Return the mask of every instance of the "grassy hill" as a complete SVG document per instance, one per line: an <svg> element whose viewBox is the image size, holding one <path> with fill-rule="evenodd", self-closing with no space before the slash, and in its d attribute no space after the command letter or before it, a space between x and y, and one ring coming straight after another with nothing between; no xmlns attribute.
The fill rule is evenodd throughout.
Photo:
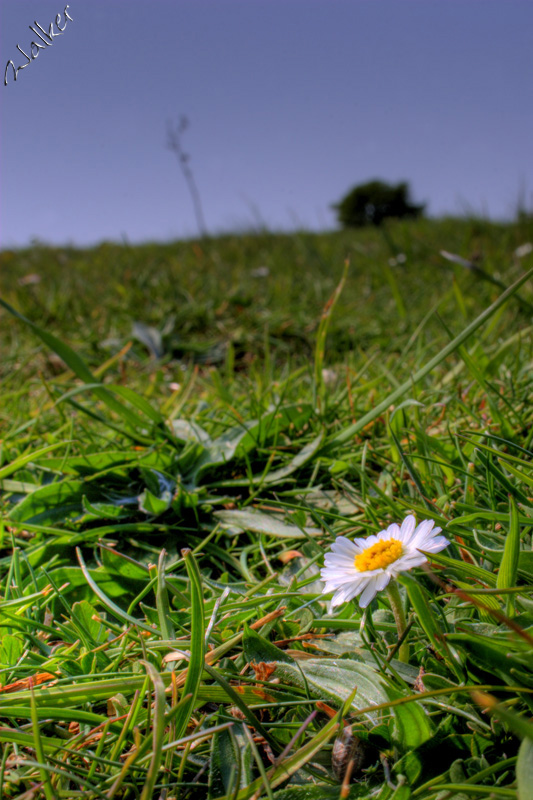
<svg viewBox="0 0 533 800"><path fill-rule="evenodd" d="M104 244L92 249L34 247L0 254L0 738L3 796L104 797L226 798L428 800L501 797L526 800L532 762L533 611L532 502L533 411L532 262L533 222L526 218L505 226L477 220L426 220L339 233L278 235L268 233L139 246ZM332 608L318 574L338 534L357 541L413 514L440 526L450 545L393 582L363 609L355 598Z"/></svg>

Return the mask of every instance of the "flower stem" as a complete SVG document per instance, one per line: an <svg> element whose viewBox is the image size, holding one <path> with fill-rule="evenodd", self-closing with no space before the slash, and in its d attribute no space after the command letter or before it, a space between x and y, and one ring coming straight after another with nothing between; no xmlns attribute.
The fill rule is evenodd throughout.
<svg viewBox="0 0 533 800"><path fill-rule="evenodd" d="M387 588L387 592L397 628L399 640L401 639L406 629L406 619L398 587L396 581L391 581ZM399 661L405 663L409 663L409 645L406 640L399 646L398 657Z"/></svg>

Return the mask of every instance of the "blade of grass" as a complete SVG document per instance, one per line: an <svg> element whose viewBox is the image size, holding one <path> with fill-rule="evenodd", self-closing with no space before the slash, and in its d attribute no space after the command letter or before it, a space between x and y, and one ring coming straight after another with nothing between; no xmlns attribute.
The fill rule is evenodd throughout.
<svg viewBox="0 0 533 800"><path fill-rule="evenodd" d="M516 766L516 771L518 794L519 800L527 800L529 794L533 785L533 742L531 738L524 738L519 749L518 758Z"/></svg>
<svg viewBox="0 0 533 800"><path fill-rule="evenodd" d="M284 759L283 763L272 768L266 773L271 788L275 788L304 766L338 731L341 723L335 718L327 723L314 737L288 758ZM247 800L258 793L263 785L263 778L259 777L251 784L237 794L235 800ZM217 800L227 800L224 798L217 798Z"/></svg>
<svg viewBox="0 0 533 800"><path fill-rule="evenodd" d="M494 696L483 691L472 691L471 694L475 702L482 708L487 711L497 719L504 723L517 735L524 739L533 740L533 725L524 717L519 715L515 712L510 710L497 700Z"/></svg>
<svg viewBox="0 0 533 800"><path fill-rule="evenodd" d="M42 744L38 717L33 689L33 685L31 683L31 715L33 739L33 745L35 749L36 758L39 763L39 771L43 785L44 793L46 800L55 800L55 794L51 784L50 776L45 764L44 750Z"/></svg>
<svg viewBox="0 0 533 800"><path fill-rule="evenodd" d="M279 751L278 743L273 738L268 731L257 718L247 705L243 698L219 672L207 664L205 664L204 669L222 688L231 701L240 709L252 727L262 736L263 736L273 749Z"/></svg>
<svg viewBox="0 0 533 800"><path fill-rule="evenodd" d="M515 500L512 496L509 496L510 510L510 518L509 531L505 540L504 550L499 570L496 581L496 587L505 589L516 586L520 551L520 528L518 520L518 512ZM506 595L506 610L507 616L512 617L515 613L515 597L513 593Z"/></svg>
<svg viewBox="0 0 533 800"><path fill-rule="evenodd" d="M532 268L509 287L501 296L423 367L391 393L380 403L355 423L349 426L332 438L329 445L345 443L350 440L362 429L377 418L411 388L429 373L459 347L499 309L533 275Z"/></svg>
<svg viewBox="0 0 533 800"><path fill-rule="evenodd" d="M175 632L171 617L165 577L165 565L166 551L163 549L160 554L157 569L157 576L150 574L152 578L156 577L156 606L163 640L171 640L175 638Z"/></svg>
<svg viewBox="0 0 533 800"><path fill-rule="evenodd" d="M52 334L42 328L19 312L6 302L0 298L0 305L5 308L8 312L29 326L40 339L61 358L80 380L87 384L91 384L92 392L113 411L121 417L133 428L137 428L141 419L120 402L98 381L80 356L71 348ZM122 391L122 387L120 387L123 394L131 403L133 391L127 390ZM147 402L142 397L136 405L146 411ZM151 419L155 416L159 419L158 413L152 408Z"/></svg>
<svg viewBox="0 0 533 800"><path fill-rule="evenodd" d="M152 634L158 634L162 639L161 632L130 615L114 603L100 588L93 579L89 572L82 555L81 551L77 546L76 552L81 569L86 580L89 585L104 605L115 617L140 628L147 631Z"/></svg>
<svg viewBox="0 0 533 800"><path fill-rule="evenodd" d="M327 335L331 319L332 313L344 287L350 264L346 259L341 280L323 310L316 338L314 372L314 405L320 410L324 409L326 393L326 388L322 371L324 360Z"/></svg>
<svg viewBox="0 0 533 800"><path fill-rule="evenodd" d="M177 739L182 737L194 708L201 680L205 659L205 630L203 596L201 575L196 561L190 549L181 550L190 582L191 604L191 645L189 661L183 693L191 695L188 703L184 704L175 718L175 735Z"/></svg>
<svg viewBox="0 0 533 800"><path fill-rule="evenodd" d="M165 687L160 676L153 666L148 662L143 662L149 676L154 686L155 704L154 702L152 739L152 754L148 771L141 795L140 800L150 800L153 796L154 788L158 774L161 768L163 739L165 734Z"/></svg>
<svg viewBox="0 0 533 800"><path fill-rule="evenodd" d="M20 456L10 463L0 469L0 480L15 472L29 462L35 461L41 456L62 446L68 446L69 441L63 441L35 450L31 450L30 452Z"/></svg>

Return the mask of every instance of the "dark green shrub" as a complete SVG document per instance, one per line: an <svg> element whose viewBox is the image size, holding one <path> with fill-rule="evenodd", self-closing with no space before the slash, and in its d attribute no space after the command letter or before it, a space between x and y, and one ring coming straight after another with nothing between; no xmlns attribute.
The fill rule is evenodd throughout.
<svg viewBox="0 0 533 800"><path fill-rule="evenodd" d="M369 225L380 225L384 219L389 217L400 218L410 217L415 219L423 214L425 206L411 204L409 197L409 186L405 181L395 185L390 185L378 180L375 180L355 187L343 197L339 203L333 206L337 213L338 220L342 227L359 227Z"/></svg>

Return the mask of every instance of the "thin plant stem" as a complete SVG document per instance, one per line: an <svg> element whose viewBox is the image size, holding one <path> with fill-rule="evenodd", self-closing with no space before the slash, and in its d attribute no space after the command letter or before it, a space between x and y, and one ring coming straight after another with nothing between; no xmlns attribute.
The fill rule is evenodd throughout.
<svg viewBox="0 0 533 800"><path fill-rule="evenodd" d="M174 152L177 158L189 191L192 201L194 211L199 232L201 238L207 238L207 231L200 194L189 162L190 158L189 154L183 150L181 138L184 132L189 127L189 121L186 116L182 115L178 125L173 126L171 122L167 120L167 147Z"/></svg>
<svg viewBox="0 0 533 800"><path fill-rule="evenodd" d="M398 637L401 639L406 629L406 618L399 591L396 581L391 581L387 588L387 592L390 602L391 609L393 613L398 633ZM409 645L408 641L404 641L400 646L398 652L398 660L404 663L409 663Z"/></svg>

